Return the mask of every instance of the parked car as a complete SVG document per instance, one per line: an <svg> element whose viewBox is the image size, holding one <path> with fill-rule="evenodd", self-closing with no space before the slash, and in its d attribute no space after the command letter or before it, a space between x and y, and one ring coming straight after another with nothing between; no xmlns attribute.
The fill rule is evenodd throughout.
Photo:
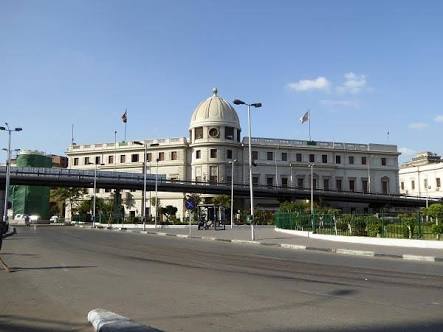
<svg viewBox="0 0 443 332"><path fill-rule="evenodd" d="M50 220L51 223L58 223L60 218L59 216L55 215L51 217Z"/></svg>
<svg viewBox="0 0 443 332"><path fill-rule="evenodd" d="M21 224L28 225L30 224L30 217L28 215L24 214L16 214L14 218L14 222L17 224Z"/></svg>

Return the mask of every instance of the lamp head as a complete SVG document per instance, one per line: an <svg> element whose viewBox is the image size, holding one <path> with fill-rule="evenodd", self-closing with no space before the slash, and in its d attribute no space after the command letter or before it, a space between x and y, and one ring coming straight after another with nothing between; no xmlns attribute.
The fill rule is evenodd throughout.
<svg viewBox="0 0 443 332"><path fill-rule="evenodd" d="M262 103L254 103L250 105L254 107L256 108L258 108L262 107Z"/></svg>
<svg viewBox="0 0 443 332"><path fill-rule="evenodd" d="M6 130L6 128L2 126L0 126L0 130L4 130L2 131Z"/></svg>
<svg viewBox="0 0 443 332"><path fill-rule="evenodd" d="M15 128L15 131L20 132L18 131L22 131L22 128L18 127L19 128Z"/></svg>
<svg viewBox="0 0 443 332"><path fill-rule="evenodd" d="M132 142L136 145L144 145L142 142L138 141L134 141Z"/></svg>
<svg viewBox="0 0 443 332"><path fill-rule="evenodd" d="M241 105L246 104L246 103L238 99L236 99L232 102L236 105Z"/></svg>

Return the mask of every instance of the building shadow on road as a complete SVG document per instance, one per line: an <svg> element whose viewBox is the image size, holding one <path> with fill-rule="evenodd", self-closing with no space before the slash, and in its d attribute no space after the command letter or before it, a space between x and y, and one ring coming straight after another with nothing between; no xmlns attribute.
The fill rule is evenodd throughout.
<svg viewBox="0 0 443 332"><path fill-rule="evenodd" d="M91 327L88 322L82 323L76 323L64 321L60 321L45 319L39 319L16 315L0 315L0 331L5 332L40 332L57 331L61 332L68 331L75 331L79 332L88 331L92 331Z"/></svg>
<svg viewBox="0 0 443 332"><path fill-rule="evenodd" d="M443 331L443 321L434 321L411 323L388 323L384 325L376 322L376 319L371 327L367 324L361 326L357 325L344 327L336 326L323 327L301 328L295 326L292 328L276 329L272 329L273 332L291 332L295 331L302 332L332 332L336 331L345 332L356 332L354 331L363 332L421 332L425 331L434 332L432 331L439 332ZM257 332L267 332L271 330L265 329L263 330L257 330Z"/></svg>
<svg viewBox="0 0 443 332"><path fill-rule="evenodd" d="M60 269L64 270L75 269L94 268L98 267L96 266L47 266L45 267L9 267L15 272L30 270L55 270Z"/></svg>

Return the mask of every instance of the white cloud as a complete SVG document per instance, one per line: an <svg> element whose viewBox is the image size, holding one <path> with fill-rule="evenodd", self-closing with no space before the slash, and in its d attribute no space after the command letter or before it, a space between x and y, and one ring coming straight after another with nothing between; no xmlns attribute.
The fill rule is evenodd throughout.
<svg viewBox="0 0 443 332"><path fill-rule="evenodd" d="M404 156L413 156L417 154L417 151L414 150L406 147L402 147L397 150Z"/></svg>
<svg viewBox="0 0 443 332"><path fill-rule="evenodd" d="M337 87L337 92L343 94L349 93L350 94L357 94L361 92L363 90L367 88L367 84L366 75L360 74L361 75L351 72L344 74L345 81L341 85Z"/></svg>
<svg viewBox="0 0 443 332"><path fill-rule="evenodd" d="M434 121L439 123L443 123L443 115L439 115L435 117L434 120Z"/></svg>
<svg viewBox="0 0 443 332"><path fill-rule="evenodd" d="M293 90L297 92L302 92L314 90L327 91L329 90L331 84L330 83L325 77L320 76L315 79L309 80L310 79L302 80L301 80L297 82L293 82L288 84L289 89Z"/></svg>
<svg viewBox="0 0 443 332"><path fill-rule="evenodd" d="M423 129L429 126L428 125L427 123L419 122L413 122L415 123L411 123L407 126L411 129Z"/></svg>
<svg viewBox="0 0 443 332"><path fill-rule="evenodd" d="M322 105L334 108L349 108L358 109L360 106L359 102L355 100L334 100L327 99L323 100L320 100L320 104L322 104Z"/></svg>

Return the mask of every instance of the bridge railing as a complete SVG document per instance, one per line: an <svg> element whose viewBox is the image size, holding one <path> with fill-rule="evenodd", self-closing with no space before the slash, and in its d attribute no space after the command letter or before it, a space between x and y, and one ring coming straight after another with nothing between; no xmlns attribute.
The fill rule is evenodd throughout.
<svg viewBox="0 0 443 332"><path fill-rule="evenodd" d="M56 177L61 179L65 177L70 178L74 177L85 182L93 182L95 170L86 170L55 168L25 167L11 167L10 172L11 176L20 176L24 177L29 176ZM372 193L355 191L335 190L328 190L317 188L313 190L315 195L327 194L346 195L361 195L368 197L404 198L418 200L425 200L426 197L403 195L405 194L394 194ZM123 172L97 170L97 183L107 180L121 182L129 181L130 182L143 182L144 177L142 173ZM225 182L190 181L186 180L177 180L167 179L164 174L159 174L157 180L160 185L164 184L177 185L213 186L226 189L231 187L231 183ZM274 192L278 193L283 191L296 194L308 195L310 192L310 188L301 187L260 185L256 184L253 189L269 192ZM249 184L235 183L234 190L245 190L249 188ZM147 174L147 183L152 186L155 182L155 174ZM0 166L0 175L6 173L6 166ZM441 199L429 198L429 202L440 202Z"/></svg>

